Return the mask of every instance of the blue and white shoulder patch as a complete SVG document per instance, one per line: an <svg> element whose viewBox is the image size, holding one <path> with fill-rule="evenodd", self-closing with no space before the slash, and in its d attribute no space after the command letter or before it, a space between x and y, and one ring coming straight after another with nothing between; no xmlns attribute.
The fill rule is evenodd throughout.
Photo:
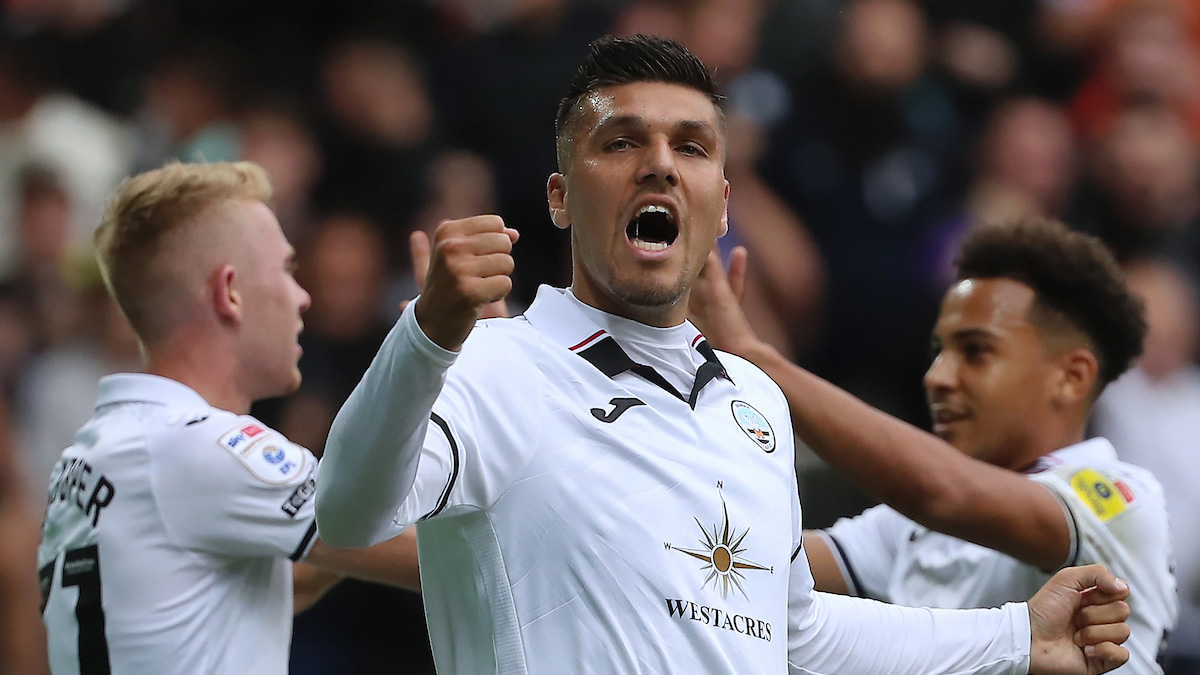
<svg viewBox="0 0 1200 675"><path fill-rule="evenodd" d="M251 420L242 419L237 426L229 430L218 439L218 444L235 457L258 479L269 484L284 484L292 481L306 468L307 454L298 446L289 442L279 433Z"/></svg>

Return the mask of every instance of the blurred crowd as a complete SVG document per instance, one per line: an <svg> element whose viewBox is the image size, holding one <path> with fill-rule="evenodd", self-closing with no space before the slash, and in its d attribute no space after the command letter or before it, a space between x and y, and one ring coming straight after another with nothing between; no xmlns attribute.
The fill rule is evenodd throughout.
<svg viewBox="0 0 1200 675"><path fill-rule="evenodd" d="M730 233L721 246L746 245L752 254L746 307L759 333L803 365L903 420L928 426L921 384L937 303L949 281L957 241L972 224L1044 215L1105 238L1148 303L1151 332L1141 364L1104 394L1094 424L1130 461L1150 467L1168 489L1183 611L1173 650L1200 657L1200 390L1197 272L1200 267L1200 4L1190 0L346 0L308 3L279 0L0 0L0 468L0 499L6 514L22 506L36 524L50 468L90 412L100 375L138 368L137 344L100 285L89 247L106 196L122 177L167 161L255 160L269 170L278 218L300 253L300 279L314 297L302 339L304 385L295 395L258 406L254 413L319 455L332 417L371 359L403 300L414 295L407 235L453 217L497 212L521 232L511 307L519 311L542 283L569 284L568 236L548 223L544 184L555 168L553 121L556 102L589 41L606 33L652 33L682 40L715 72L729 118ZM294 673L432 673L418 596L349 581L296 621ZM814 460L801 459L806 526L821 526L864 505Z"/></svg>

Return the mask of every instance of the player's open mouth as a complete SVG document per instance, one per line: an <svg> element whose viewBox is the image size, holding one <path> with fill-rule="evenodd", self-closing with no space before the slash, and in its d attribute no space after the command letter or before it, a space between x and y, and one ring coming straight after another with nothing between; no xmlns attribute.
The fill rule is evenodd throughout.
<svg viewBox="0 0 1200 675"><path fill-rule="evenodd" d="M675 221L675 217L667 207L652 204L643 206L629 223L626 229L626 235L628 239L636 248L648 251L658 251L665 250L674 242L678 235L678 228Z"/></svg>

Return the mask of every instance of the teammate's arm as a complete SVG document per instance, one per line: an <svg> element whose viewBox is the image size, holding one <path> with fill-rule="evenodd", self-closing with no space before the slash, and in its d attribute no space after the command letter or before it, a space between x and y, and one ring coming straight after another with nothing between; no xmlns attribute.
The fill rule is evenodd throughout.
<svg viewBox="0 0 1200 675"><path fill-rule="evenodd" d="M826 541L816 531L806 530L804 534L805 547L815 584L816 590L829 593L833 593L845 595L850 593L849 585Z"/></svg>
<svg viewBox="0 0 1200 675"><path fill-rule="evenodd" d="M745 249L735 250L727 277L716 254L711 254L691 294L692 315L714 346L745 357L764 370L783 389L791 409L793 425L798 436L836 470L848 477L867 493L928 528L991 548L1043 569L1055 569L1067 563L1072 544L1072 530L1061 502L1048 488L1011 471L968 457L937 437L879 411L837 387L789 362L771 347L757 339L741 311L735 291L740 288L746 267Z"/></svg>
<svg viewBox="0 0 1200 675"><path fill-rule="evenodd" d="M293 569L295 613L299 613L310 607L343 578L350 577L420 591L420 585L415 528L410 528L392 539L364 549L336 549L317 539L303 562L294 563Z"/></svg>
<svg viewBox="0 0 1200 675"><path fill-rule="evenodd" d="M1093 675L1114 669L1129 660L1129 651L1119 645L1128 638L1128 587L1101 565L1069 568L1056 574L1027 604L1008 604L999 609L955 610L901 607L869 600L813 592L803 570L793 565L788 641L790 670L797 675L846 673L903 675L936 672L1054 675Z"/></svg>
<svg viewBox="0 0 1200 675"><path fill-rule="evenodd" d="M312 607L323 596L345 577L337 572L321 569L303 562L294 562L293 567L293 597L294 613L298 614Z"/></svg>
<svg viewBox="0 0 1200 675"><path fill-rule="evenodd" d="M361 547L378 543L394 535L392 520L412 489L434 402L441 390L448 368L486 305L504 297L511 290L512 246L519 235L497 216L480 216L441 223L436 231L424 291L414 308L407 308L366 373L333 422L324 455L316 508L323 538L337 547Z"/></svg>
<svg viewBox="0 0 1200 675"><path fill-rule="evenodd" d="M335 548L318 539L304 561L310 565L346 576L420 591L417 549L416 528L412 527L393 538L370 547L359 549L341 549Z"/></svg>

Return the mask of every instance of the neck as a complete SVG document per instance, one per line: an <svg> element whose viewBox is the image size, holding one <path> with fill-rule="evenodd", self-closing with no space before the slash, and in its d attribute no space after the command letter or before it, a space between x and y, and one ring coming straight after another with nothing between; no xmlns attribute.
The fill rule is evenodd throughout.
<svg viewBox="0 0 1200 675"><path fill-rule="evenodd" d="M604 312L659 328L670 328L681 324L687 319L688 298L687 293L674 303L650 306L633 304L607 295L594 294L581 284L573 283L570 290L576 298L585 304Z"/></svg>
<svg viewBox="0 0 1200 675"><path fill-rule="evenodd" d="M173 379L195 390L209 405L238 414L247 414L254 398L239 386L238 368L234 359L230 357L232 349L204 338L192 339L177 337L163 344L146 348L145 369L147 373Z"/></svg>
<svg viewBox="0 0 1200 675"><path fill-rule="evenodd" d="M1033 465L1039 458L1066 447L1082 442L1085 438L1085 425L1081 423L1064 426L1058 433L1046 435L1044 442L1031 451L1029 455L1014 459L1014 466L1007 467L1019 471Z"/></svg>

